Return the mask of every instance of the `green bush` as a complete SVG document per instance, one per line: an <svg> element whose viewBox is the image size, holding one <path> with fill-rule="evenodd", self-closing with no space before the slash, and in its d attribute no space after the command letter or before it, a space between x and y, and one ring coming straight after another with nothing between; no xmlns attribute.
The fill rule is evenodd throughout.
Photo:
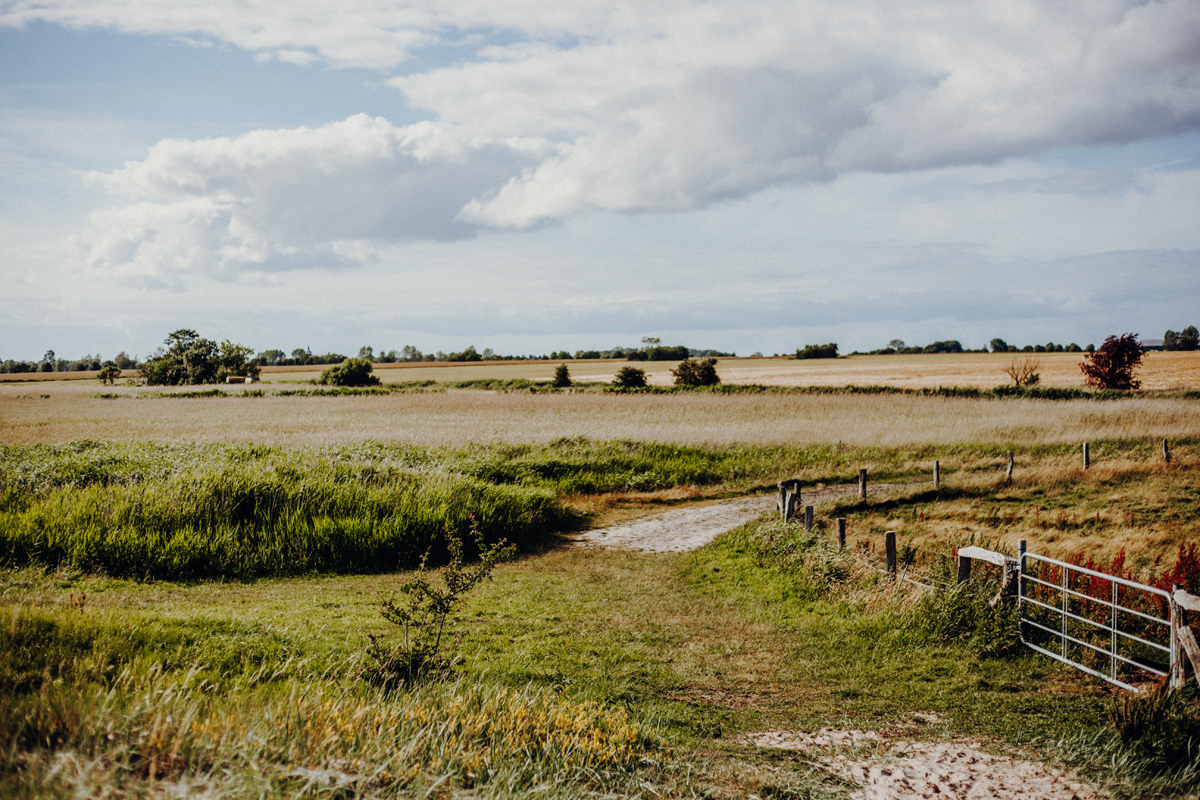
<svg viewBox="0 0 1200 800"><path fill-rule="evenodd" d="M645 387L647 384L645 371L639 368L629 366L625 366L617 371L612 384L614 387L625 388L636 388Z"/></svg>
<svg viewBox="0 0 1200 800"><path fill-rule="evenodd" d="M838 346L835 342L822 345L807 345L802 349L797 349L794 359L813 359L838 358Z"/></svg>
<svg viewBox="0 0 1200 800"><path fill-rule="evenodd" d="M379 378L373 374L373 367L370 361L360 358L351 358L325 370L316 382L324 385L357 387L366 386L377 386L381 384Z"/></svg>
<svg viewBox="0 0 1200 800"><path fill-rule="evenodd" d="M720 379L715 368L716 358L709 358L698 361L689 358L681 361L677 368L671 370L675 385L688 386L704 386L720 384Z"/></svg>
<svg viewBox="0 0 1200 800"><path fill-rule="evenodd" d="M572 385L572 382L567 364L560 364L555 369L552 385L555 387L564 388Z"/></svg>

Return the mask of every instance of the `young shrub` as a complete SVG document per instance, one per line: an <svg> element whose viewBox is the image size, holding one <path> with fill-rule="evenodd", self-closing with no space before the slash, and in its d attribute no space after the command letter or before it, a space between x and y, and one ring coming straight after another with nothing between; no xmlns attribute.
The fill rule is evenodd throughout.
<svg viewBox="0 0 1200 800"><path fill-rule="evenodd" d="M680 362L677 368L671 370L675 385L686 386L698 386L715 385L720 383L720 379L715 369L716 358L708 358L699 361L689 358Z"/></svg>
<svg viewBox="0 0 1200 800"><path fill-rule="evenodd" d="M647 386L645 371L639 368L629 366L625 366L618 370L614 378L612 385L619 388L638 388Z"/></svg>
<svg viewBox="0 0 1200 800"><path fill-rule="evenodd" d="M372 374L373 367L370 361L360 358L351 358L323 371L321 376L317 383L336 386L377 386L381 384L378 377Z"/></svg>
<svg viewBox="0 0 1200 800"><path fill-rule="evenodd" d="M1116 390L1136 390L1140 388L1140 382L1134 376L1134 372L1141 362L1145 351L1136 333L1128 333L1119 337L1110 335L1101 346L1085 358L1079 366L1085 377L1085 384L1094 388Z"/></svg>
<svg viewBox="0 0 1200 800"><path fill-rule="evenodd" d="M412 685L426 679L439 679L448 677L460 660L454 650L461 641L461 635L449 640L446 626L451 614L460 606L468 592L490 576L496 565L513 557L517 548L503 540L486 548L478 531L472 531L480 560L472 567L464 567L463 539L448 527L446 533L450 562L435 574L441 578L440 585L431 578L427 566L428 552L415 576L399 589L406 599L399 603L394 597L383 600L380 606L383 619L402 630L402 640L393 647L386 646L381 635L368 633L367 663L362 674L365 679L388 690Z"/></svg>
<svg viewBox="0 0 1200 800"><path fill-rule="evenodd" d="M564 388L572 385L572 381L567 364L560 364L555 369L552 385L559 388Z"/></svg>
<svg viewBox="0 0 1200 800"><path fill-rule="evenodd" d="M1013 382L1014 386L1018 388L1030 387L1036 385L1040 380L1039 372L1041 363L1038 358L1027 357L1019 361L1014 358L1004 370Z"/></svg>

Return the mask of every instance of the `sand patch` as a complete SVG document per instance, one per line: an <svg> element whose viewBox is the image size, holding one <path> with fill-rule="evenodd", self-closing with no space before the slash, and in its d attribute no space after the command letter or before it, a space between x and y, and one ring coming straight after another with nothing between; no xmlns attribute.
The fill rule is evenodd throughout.
<svg viewBox="0 0 1200 800"><path fill-rule="evenodd" d="M880 733L849 730L823 729L815 734L775 731L752 734L747 738L756 746L800 751L831 771L860 786L849 796L855 800L903 800L933 798L948 800L1084 800L1101 797L1095 787L1080 782L1075 774L1041 763L983 752L978 742L935 742L901 741L890 743Z"/></svg>

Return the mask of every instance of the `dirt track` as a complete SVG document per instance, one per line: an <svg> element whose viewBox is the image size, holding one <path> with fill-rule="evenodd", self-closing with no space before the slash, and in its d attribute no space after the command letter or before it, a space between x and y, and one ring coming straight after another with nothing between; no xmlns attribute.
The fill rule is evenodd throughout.
<svg viewBox="0 0 1200 800"><path fill-rule="evenodd" d="M1077 800L1101 797L1094 787L1081 782L1074 774L1045 764L983 752L978 743L955 741L929 742L890 742L875 732L824 730L815 735L784 731L768 731L749 735L748 740L759 747L798 750L860 787L849 795L852 800L924 800L929 797L950 800ZM698 548L725 532L777 508L777 496L772 494L668 511L620 525L589 531L576 537L577 545L654 552L682 552ZM802 504L814 505L858 492L856 484L802 491ZM874 493L905 487L897 484L879 484L869 488ZM872 752L856 758L847 754L868 743Z"/></svg>
<svg viewBox="0 0 1200 800"><path fill-rule="evenodd" d="M588 531L576 537L575 541L577 545L636 550L647 552L683 552L701 547L725 532L733 529L777 507L777 495L740 498L707 505L672 510L611 527ZM815 505L858 492L857 485L802 490L802 505ZM878 484L870 487L870 493L888 491L901 486L893 484Z"/></svg>

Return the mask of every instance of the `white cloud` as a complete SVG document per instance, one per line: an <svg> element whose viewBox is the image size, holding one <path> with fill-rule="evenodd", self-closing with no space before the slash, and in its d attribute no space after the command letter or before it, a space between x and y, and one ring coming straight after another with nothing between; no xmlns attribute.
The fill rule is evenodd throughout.
<svg viewBox="0 0 1200 800"><path fill-rule="evenodd" d="M391 68L424 47L480 40L465 63L391 78L388 82L437 121L401 129L360 116L312 130L257 131L232 139L161 142L146 159L97 180L135 202L96 217L102 241L126 241L92 256L97 265L153 252L159 270L269 268L298 263L343 241L462 237L478 226L522 229L590 210L621 212L694 209L780 185L818 183L851 173L912 171L1001 161L1066 146L1118 143L1200 129L1200 5L1192 0L1019 0L913 0L812 0L802 3L732 0L639 3L437 0L393 4L363 0L266 2L20 0L4 5L0 24L19 25L38 19L65 25L218 40L292 63ZM1120 190L1108 175L1080 176L1014 189L1082 194ZM191 262L166 245L195 248ZM150 214L143 202L169 205Z"/></svg>
<svg viewBox="0 0 1200 800"><path fill-rule="evenodd" d="M119 276L151 281L198 271L221 273L355 263L353 241L449 240L471 235L475 229L454 219L464 203L554 147L534 141L491 142L458 134L451 126L428 122L398 128L379 118L358 115L314 129L254 131L237 137L194 141L164 140L151 148L146 159L110 173L91 173L89 179L134 202L92 214L91 231L80 239L87 265Z"/></svg>

